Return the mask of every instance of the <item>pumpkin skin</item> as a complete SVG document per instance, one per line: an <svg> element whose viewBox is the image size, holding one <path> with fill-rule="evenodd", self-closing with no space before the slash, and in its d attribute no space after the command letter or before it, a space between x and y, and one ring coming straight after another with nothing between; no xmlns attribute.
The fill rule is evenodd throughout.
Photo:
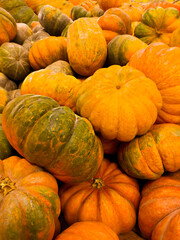
<svg viewBox="0 0 180 240"><path fill-rule="evenodd" d="M12 15L4 9L0 7L0 45L4 44L3 43L12 41L15 37L16 36L17 28L16 22Z"/></svg>
<svg viewBox="0 0 180 240"><path fill-rule="evenodd" d="M74 71L79 74L83 76L88 76L92 75L95 71L103 66L106 60L107 54L107 44L102 32L102 30L98 24L96 19L92 18L79 18L72 23L69 27L67 35L67 50L69 62Z"/></svg>
<svg viewBox="0 0 180 240"><path fill-rule="evenodd" d="M47 96L52 98L58 102L60 106L66 106L73 110L75 113L76 109L75 107L76 103L76 96L79 89L81 85L81 81L77 79L73 76L67 75L63 73L56 73L53 71L49 69L40 69L42 70L32 72L25 78L22 84L21 89L21 94L31 94L42 95Z"/></svg>
<svg viewBox="0 0 180 240"><path fill-rule="evenodd" d="M86 10L83 6L77 5L78 6L74 6L71 10L71 17L73 21L79 18L84 17L92 17L92 16L91 12Z"/></svg>
<svg viewBox="0 0 180 240"><path fill-rule="evenodd" d="M76 108L78 114L90 120L95 130L96 131L101 133L104 138L111 139L116 139L120 141L130 141L137 135L141 135L147 132L154 123L156 121L157 115L162 105L162 99L160 93L157 88L155 83L150 79L149 79L141 72L133 68L126 66L113 65L109 67L97 70L94 74L82 82L82 85L77 95ZM143 103L139 99L144 99Z"/></svg>
<svg viewBox="0 0 180 240"><path fill-rule="evenodd" d="M142 16L141 22L136 26L134 32L134 36L138 37L139 38L146 43L149 44L153 42L160 42L158 41L165 43L169 45L172 32L177 29L180 25L180 14L178 10L174 8L167 8L165 9L161 7L154 7L156 8L151 8L145 11L143 15Z"/></svg>
<svg viewBox="0 0 180 240"><path fill-rule="evenodd" d="M55 238L55 240L78 240L82 239L91 240L100 240L98 239L105 240L119 240L118 236L106 225L101 222L86 221L84 222L76 222L66 229Z"/></svg>
<svg viewBox="0 0 180 240"><path fill-rule="evenodd" d="M132 55L137 51L141 49L143 49L147 47L147 44L142 41L134 36L127 34L123 34L125 35L120 35L111 40L108 44L108 49L107 47L108 52L107 57L107 61L109 65L117 64L122 66L127 64Z"/></svg>
<svg viewBox="0 0 180 240"><path fill-rule="evenodd" d="M129 15L132 22L139 21L140 21L144 12L144 9L140 3L135 2L132 2L128 3L123 3L123 5L119 8L121 9L127 13Z"/></svg>
<svg viewBox="0 0 180 240"><path fill-rule="evenodd" d="M55 178L50 174L44 171L40 168L38 166L32 165L25 159L16 156L12 156L1 161L0 159L0 200L1 204L0 219L0 234L3 240L17 239L22 240L26 238L33 240L35 239L40 240L46 239L51 240L53 237L55 230L55 222L58 218L60 213L60 200L58 194L58 186Z"/></svg>
<svg viewBox="0 0 180 240"><path fill-rule="evenodd" d="M22 46L16 43L10 42L5 42L7 43L3 43L0 48L0 71L4 73L7 77L17 82L24 80L25 77L31 72L31 68L28 57L28 51Z"/></svg>
<svg viewBox="0 0 180 240"><path fill-rule="evenodd" d="M50 37L39 40L35 42L32 46L29 51L29 61L31 66L34 70L38 70L46 67L50 64L58 60L63 60L68 61L67 50L67 39L64 37L59 36L61 37L50 36ZM43 52L42 50L43 48Z"/></svg>
<svg viewBox="0 0 180 240"><path fill-rule="evenodd" d="M165 0L163 1L156 1L148 2L144 5L144 9L146 10L150 8L154 8L160 6L158 7L167 8L172 7L178 9L179 13L180 11L180 6L174 2L170 2Z"/></svg>
<svg viewBox="0 0 180 240"><path fill-rule="evenodd" d="M71 75L73 76L75 74L69 63L63 60L60 60L56 61L46 67L45 69L50 69L56 73L62 72L63 73L67 75Z"/></svg>
<svg viewBox="0 0 180 240"><path fill-rule="evenodd" d="M33 33L31 29L27 24L23 23L17 23L17 32L15 37L13 41L14 42L18 43L18 44L22 45L25 40L30 36L33 34Z"/></svg>
<svg viewBox="0 0 180 240"><path fill-rule="evenodd" d="M4 107L8 101L9 100L8 95L8 91L5 89L1 87L0 88L0 97L1 95L0 100L0 113L2 113L2 112L4 108Z"/></svg>
<svg viewBox="0 0 180 240"><path fill-rule="evenodd" d="M129 232L134 226L136 222L136 213L140 198L139 188L138 184L136 180L128 176L121 171L116 163L111 163L108 159L104 159L101 164L99 169L95 176L90 180L86 182L73 185L65 184L61 186L59 193L61 201L62 206L62 210L65 221L70 225L75 222L88 221L99 221L104 223L110 227L116 234L125 233Z"/></svg>
<svg viewBox="0 0 180 240"><path fill-rule="evenodd" d="M112 1L106 0L97 0L98 3L100 7L101 8L105 11L110 8L119 7L121 7L122 4L126 2L129 2L129 0L110 0Z"/></svg>
<svg viewBox="0 0 180 240"><path fill-rule="evenodd" d="M103 152L101 142L95 134L91 124L87 119L82 118L75 114L70 108L63 106L60 107L56 101L48 97L44 96L30 94L26 94L18 97L9 102L4 109L2 116L2 123L3 129L11 145L23 156L32 163L43 167L51 173L58 179L65 182L71 182L71 183L84 181L92 178L95 174L103 158Z"/></svg>
<svg viewBox="0 0 180 240"><path fill-rule="evenodd" d="M145 184L143 188L141 193L142 197L139 208L138 217L138 224L140 229L142 233L147 239L156 240L161 240L180 239L180 221L179 223L180 215L180 171L165 175L154 181L149 182Z"/></svg>
<svg viewBox="0 0 180 240"><path fill-rule="evenodd" d="M64 28L70 23L72 23L72 19L70 18L65 14L59 10L59 9L49 5L44 5L40 10L38 16L39 21L40 23L44 28L46 32L53 36L61 36L61 34Z"/></svg>
<svg viewBox="0 0 180 240"><path fill-rule="evenodd" d="M7 76L1 72L0 73L0 87L1 87L7 90L8 91L17 89L17 84L13 81L7 78Z"/></svg>
<svg viewBox="0 0 180 240"><path fill-rule="evenodd" d="M145 135L138 137L127 143L120 143L118 153L118 161L121 167L127 174L136 178L139 178L153 180L158 178L166 171L170 172L174 172L180 169L180 155L179 151L180 147L180 126L176 124L165 123L163 124L155 124Z"/></svg>
<svg viewBox="0 0 180 240"><path fill-rule="evenodd" d="M180 27L178 28L172 33L170 41L170 46L173 47L180 47Z"/></svg>
<svg viewBox="0 0 180 240"><path fill-rule="evenodd" d="M149 78L153 80L156 84L161 94L163 100L163 104L161 109L158 115L157 123L180 123L180 77L179 79L180 73L180 63L179 59L180 53L180 48L176 47L170 47L162 43L159 42L151 44L147 47L138 51L133 55L129 61L128 65L133 67L141 71ZM153 66L151 67L150 63L153 63Z"/></svg>

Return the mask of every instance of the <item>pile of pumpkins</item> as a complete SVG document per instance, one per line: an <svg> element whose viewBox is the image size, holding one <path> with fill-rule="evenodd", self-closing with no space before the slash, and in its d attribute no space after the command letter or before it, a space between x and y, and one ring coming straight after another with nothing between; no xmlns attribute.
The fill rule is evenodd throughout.
<svg viewBox="0 0 180 240"><path fill-rule="evenodd" d="M5 240L119 240L180 240L180 1L149 1L109 0L0 0L0 204L0 239Z"/></svg>

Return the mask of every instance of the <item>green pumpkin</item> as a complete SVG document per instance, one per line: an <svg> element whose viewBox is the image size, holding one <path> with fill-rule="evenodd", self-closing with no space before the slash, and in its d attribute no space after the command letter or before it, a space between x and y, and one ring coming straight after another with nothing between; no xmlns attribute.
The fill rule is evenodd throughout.
<svg viewBox="0 0 180 240"><path fill-rule="evenodd" d="M0 0L0 7L4 8L7 11L13 16L17 23L25 23L30 26L30 25L33 21L37 21L38 19L38 17L33 11L26 3L24 0Z"/></svg>
<svg viewBox="0 0 180 240"><path fill-rule="evenodd" d="M3 43L0 48L0 71L4 73L7 77L15 81L22 81L31 71L31 67L29 61L29 55L28 57L29 52L22 46L16 43L8 42L4 43Z"/></svg>
<svg viewBox="0 0 180 240"><path fill-rule="evenodd" d="M39 166L43 167L61 181L73 183L78 182L85 181L92 178L98 169L103 158L103 154L102 145L99 139L96 135L91 124L88 120L77 115L69 108L64 106L61 107L57 102L49 97L31 94L26 94L18 97L9 102L3 110L2 123L4 131L10 143L16 150L18 152L30 162Z"/></svg>
<svg viewBox="0 0 180 240"><path fill-rule="evenodd" d="M72 19L62 12L57 8L49 5L44 5L40 10L38 16L39 21L40 23L44 28L46 32L53 36L61 36L61 34L64 28L70 23L72 23Z"/></svg>
<svg viewBox="0 0 180 240"><path fill-rule="evenodd" d="M83 7L79 5L72 7L70 14L72 19L75 20L79 18L86 17L92 17L92 15L90 11L88 11Z"/></svg>

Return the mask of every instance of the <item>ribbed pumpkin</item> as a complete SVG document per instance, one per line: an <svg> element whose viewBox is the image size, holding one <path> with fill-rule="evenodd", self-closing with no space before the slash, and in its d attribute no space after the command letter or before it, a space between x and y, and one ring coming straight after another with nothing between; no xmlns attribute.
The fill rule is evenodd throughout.
<svg viewBox="0 0 180 240"><path fill-rule="evenodd" d="M154 181L148 182L143 188L141 193L142 197L139 208L138 219L138 224L141 231L145 238L153 240L168 240L172 239L176 240L180 239L180 220L179 222L180 216L180 171L165 175L158 179Z"/></svg>
<svg viewBox="0 0 180 240"><path fill-rule="evenodd" d="M33 44L29 51L29 60L31 65L34 70L38 70L46 67L50 64L58 60L63 60L68 61L67 50L67 39L64 37L59 36L61 37L50 36L50 37L45 38L37 41Z"/></svg>
<svg viewBox="0 0 180 240"><path fill-rule="evenodd" d="M77 95L76 108L77 112L82 116L89 119L96 131L101 133L104 138L111 139L116 139L120 141L130 141L137 135L141 135L147 132L156 120L157 116L162 104L162 99L160 93L157 88L155 83L141 72L133 68L126 66L122 67L118 65L113 65L109 67L97 70L93 75L82 82L82 85Z"/></svg>
<svg viewBox="0 0 180 240"><path fill-rule="evenodd" d="M7 76L1 72L0 73L0 87L1 87L7 90L8 91L12 90L17 89L17 84L13 81L7 78Z"/></svg>
<svg viewBox="0 0 180 240"><path fill-rule="evenodd" d="M110 0L112 1L108 0L97 0L98 3L100 7L101 8L105 11L110 8L116 7L120 7L124 2L129 2L129 0Z"/></svg>
<svg viewBox="0 0 180 240"><path fill-rule="evenodd" d="M127 143L120 143L118 153L118 160L121 167L128 175L138 178L147 179L153 180L158 178L166 171L170 172L174 172L180 169L180 151L179 153L180 145L180 125L168 123L162 124L155 124L145 135L138 137Z"/></svg>
<svg viewBox="0 0 180 240"><path fill-rule="evenodd" d="M53 238L55 230L55 223L58 219L60 212L60 200L58 194L58 186L54 177L40 168L34 165L32 165L25 159L13 156L3 160L3 161L0 160L0 209L0 233L1 239L6 240L15 239L22 240L26 239L33 240L43 240L45 239L50 240Z"/></svg>
<svg viewBox="0 0 180 240"><path fill-rule="evenodd" d="M31 29L27 24L23 23L17 23L17 32L15 37L13 41L14 42L18 43L18 44L22 45L25 40L33 34L32 30Z"/></svg>
<svg viewBox="0 0 180 240"><path fill-rule="evenodd" d="M69 27L67 37L67 50L69 62L74 71L79 74L83 76L88 76L92 75L95 71L103 66L106 60L107 54L107 44L102 32L102 30L98 24L96 19L92 18L79 18L72 23Z"/></svg>
<svg viewBox="0 0 180 240"><path fill-rule="evenodd" d="M180 47L180 27L176 29L171 35L170 42L170 46L173 47Z"/></svg>
<svg viewBox="0 0 180 240"><path fill-rule="evenodd" d="M24 80L25 77L31 72L31 68L28 57L28 51L22 46L16 43L10 42L5 42L7 43L3 43L0 48L0 71L3 73L9 78L17 82L20 81Z"/></svg>
<svg viewBox="0 0 180 240"><path fill-rule="evenodd" d="M153 42L162 42L168 44L170 44L170 38L173 31L177 29L180 25L180 14L178 10L174 8L167 8L165 9L161 7L154 7L156 8L151 8L145 11L143 15L142 16L141 22L136 26L134 31L134 35L139 38L146 43L149 44Z"/></svg>
<svg viewBox="0 0 180 240"><path fill-rule="evenodd" d="M71 240L69 239L78 240L82 239L87 240L119 240L118 236L106 225L101 222L86 221L84 222L77 222L73 224L68 228L66 229L55 238L55 240Z"/></svg>
<svg viewBox="0 0 180 240"><path fill-rule="evenodd" d="M128 3L123 3L121 7L119 7L129 15L132 22L136 21L140 21L144 12L144 9L140 3L136 2L132 2Z"/></svg>
<svg viewBox="0 0 180 240"><path fill-rule="evenodd" d="M0 45L4 44L3 43L12 41L15 37L16 36L17 28L16 22L12 15L4 9L0 7Z"/></svg>
<svg viewBox="0 0 180 240"><path fill-rule="evenodd" d="M81 85L81 81L77 79L73 76L67 75L63 73L56 73L50 69L40 69L42 70L32 72L25 78L22 84L21 89L21 94L34 94L47 96L52 98L58 102L60 106L66 106L70 108L75 112L76 98L77 93Z"/></svg>
<svg viewBox="0 0 180 240"><path fill-rule="evenodd" d="M141 49L143 49L147 47L147 44L142 41L136 37L128 34L123 34L125 35L121 35L117 36L108 43L108 49L107 47L108 52L107 57L107 61L109 65L117 64L122 66L127 64L132 55L137 51Z"/></svg>
<svg viewBox="0 0 180 240"><path fill-rule="evenodd" d="M30 94L26 94L18 97L9 102L3 110L2 119L2 123L3 129L11 145L23 156L30 162L43 167L54 175L56 178L65 182L81 182L92 178L95 174L103 158L103 154L101 142L95 134L91 124L88 120L77 115L69 108L64 106L60 106L56 101L48 97Z"/></svg>
<svg viewBox="0 0 180 240"><path fill-rule="evenodd" d="M157 121L159 123L165 122L176 123L180 123L180 63L180 47L174 47L170 48L165 44L159 42L157 43L152 43L147 47L136 52L131 58L128 65L136 68L141 71L149 78L153 80L156 84L162 96L163 104L158 116Z"/></svg>
<svg viewBox="0 0 180 240"><path fill-rule="evenodd" d="M178 1L170 1L162 0L164 1L159 0L157 1L148 2L143 6L145 10L150 9L148 8L153 8L158 7L167 8L172 7L178 9L180 13L180 6L178 5Z"/></svg>
<svg viewBox="0 0 180 240"><path fill-rule="evenodd" d="M92 17L92 15L90 11L88 11L83 7L79 5L76 5L78 6L74 6L71 10L71 13L70 18L71 16L72 20L75 20L82 17Z"/></svg>
<svg viewBox="0 0 180 240"><path fill-rule="evenodd" d="M102 16L98 18L97 22L102 29L103 30L103 34L107 42L107 43L115 37L119 35L126 34L131 34L131 20L128 14L119 8L111 8L106 11L105 12Z"/></svg>
<svg viewBox="0 0 180 240"><path fill-rule="evenodd" d="M62 12L57 8L49 5L44 5L40 10L38 16L38 18L40 23L44 28L46 32L53 36L61 36L61 34L64 28L70 23L72 23L72 19Z"/></svg>
<svg viewBox="0 0 180 240"><path fill-rule="evenodd" d="M99 170L93 178L87 182L81 183L74 185L64 184L60 189L60 197L62 205L62 211L66 222L70 225L75 222L86 221L100 221L104 223L109 226L112 230L118 234L123 233L129 232L134 226L136 222L136 213L140 198L139 188L138 184L136 180L128 176L121 171L116 163L112 163L108 160L104 159L101 164Z"/></svg>

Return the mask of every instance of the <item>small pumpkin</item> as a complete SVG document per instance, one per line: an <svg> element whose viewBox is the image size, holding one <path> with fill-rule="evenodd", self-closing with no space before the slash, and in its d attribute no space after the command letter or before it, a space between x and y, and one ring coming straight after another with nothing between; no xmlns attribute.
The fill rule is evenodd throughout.
<svg viewBox="0 0 180 240"><path fill-rule="evenodd" d="M17 89L17 84L13 81L7 78L7 76L1 72L0 73L0 87L1 87L7 90L8 91Z"/></svg>
<svg viewBox="0 0 180 240"><path fill-rule="evenodd" d="M49 97L31 94L24 94L10 101L3 110L2 119L2 126L8 140L17 152L26 158L30 162L39 166L43 167L57 178L62 181L71 183L85 181L92 178L98 169L103 158L103 152L101 143L99 139L96 135L91 124L88 120L77 115L69 108L65 106L61 106L53 99Z"/></svg>
<svg viewBox="0 0 180 240"><path fill-rule="evenodd" d="M60 60L56 61L46 67L45 69L49 69L55 72L56 73L62 72L63 73L67 75L71 75L73 76L75 74L73 70L68 62L63 60Z"/></svg>
<svg viewBox="0 0 180 240"><path fill-rule="evenodd" d="M31 164L25 159L16 156L12 156L0 161L0 201L1 205L0 210L0 235L4 240L15 239L24 239L28 236L28 240L33 240L52 239L55 231L55 225L60 213L60 200L58 194L58 187L56 179L53 176L37 166ZM10 229L14 229L11 232Z"/></svg>
<svg viewBox="0 0 180 240"><path fill-rule="evenodd" d="M59 37L54 36L50 36L37 41L32 45L32 46L29 51L29 61L31 66L34 70L38 70L46 67L50 64L58 60L63 60L68 61L67 50L67 40L66 38L61 36ZM43 52L42 50L43 48Z"/></svg>
<svg viewBox="0 0 180 240"><path fill-rule="evenodd" d="M104 223L110 227L116 234L125 233L129 232L134 226L136 222L136 213L137 209L140 199L139 187L137 181L123 173L118 167L117 163L111 163L108 159L104 159L102 162L98 171L92 179L86 182L81 183L74 185L65 184L61 186L59 193L62 205L62 212L66 222L70 225L76 222L87 221L99 221Z"/></svg>
<svg viewBox="0 0 180 240"><path fill-rule="evenodd" d="M17 23L17 32L15 37L13 41L14 42L19 44L22 45L25 40L34 33L32 31L31 29L27 24L23 23Z"/></svg>

